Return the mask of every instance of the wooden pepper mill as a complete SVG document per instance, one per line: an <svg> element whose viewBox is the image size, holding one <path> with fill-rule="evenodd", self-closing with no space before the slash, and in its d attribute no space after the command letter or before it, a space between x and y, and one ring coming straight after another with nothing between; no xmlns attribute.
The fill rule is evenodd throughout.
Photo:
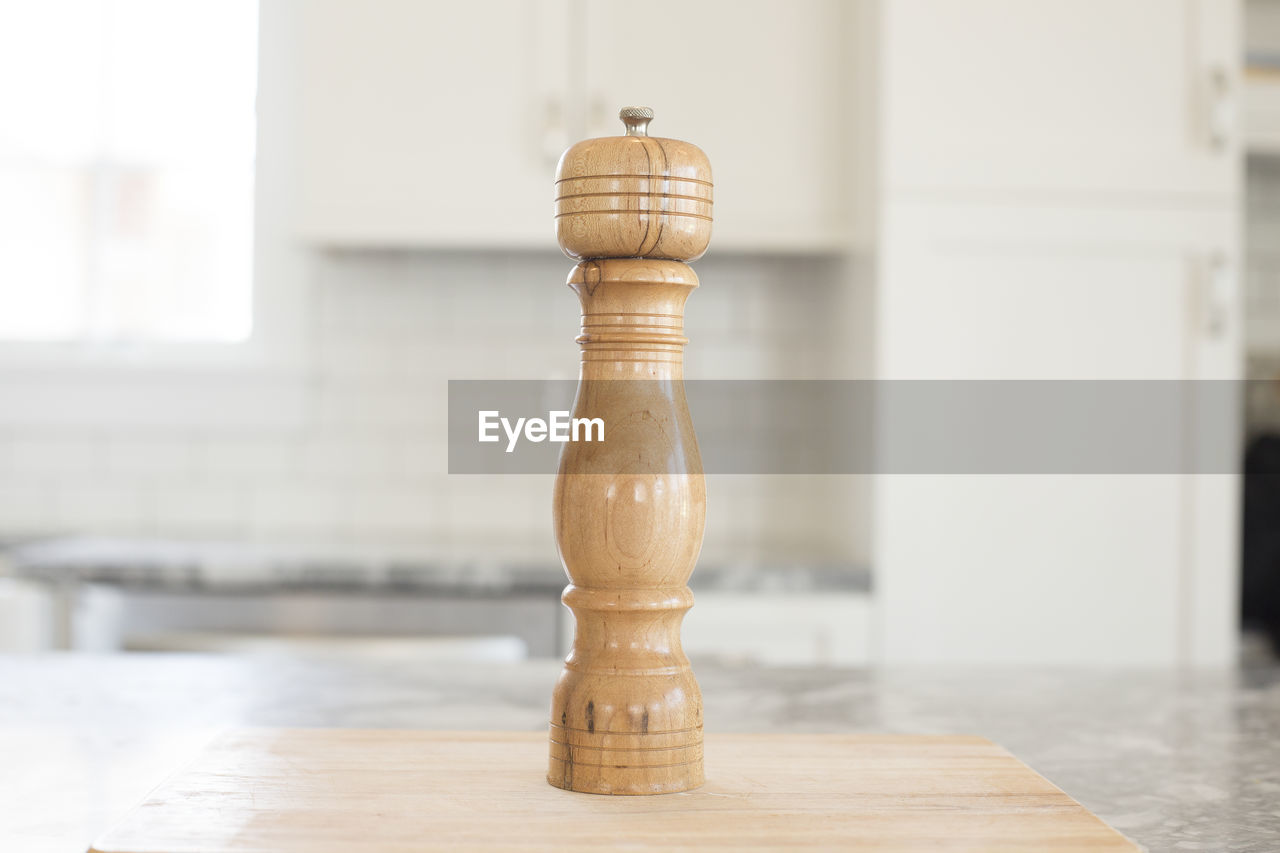
<svg viewBox="0 0 1280 853"><path fill-rule="evenodd" d="M589 793L652 794L686 791L704 782L701 693L680 643L681 622L694 601L687 585L701 548L705 519L705 483L682 380L683 309L698 279L686 262L705 253L711 233L712 182L709 161L700 148L685 142L646 136L652 110L627 107L620 112L627 135L581 141L564 152L557 169L556 221L559 244L568 256L581 261L567 279L582 305L580 382L573 417L601 418L605 425L604 443L569 442L562 453L554 497L554 524L559 551L570 581L562 597L576 621L573 645L553 694L549 782L557 787Z"/></svg>

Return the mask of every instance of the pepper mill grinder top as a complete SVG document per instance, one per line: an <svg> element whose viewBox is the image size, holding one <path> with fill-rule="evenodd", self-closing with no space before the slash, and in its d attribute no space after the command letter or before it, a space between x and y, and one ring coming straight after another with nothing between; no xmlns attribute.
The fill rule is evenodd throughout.
<svg viewBox="0 0 1280 853"><path fill-rule="evenodd" d="M713 191L711 168L706 154L692 142L648 136L648 126L655 114L648 107L625 107L618 114L626 128L625 135L584 140L570 147L560 158L556 174L556 222L558 242L567 256L580 260L606 258L643 258L691 261L703 256L711 238Z"/></svg>

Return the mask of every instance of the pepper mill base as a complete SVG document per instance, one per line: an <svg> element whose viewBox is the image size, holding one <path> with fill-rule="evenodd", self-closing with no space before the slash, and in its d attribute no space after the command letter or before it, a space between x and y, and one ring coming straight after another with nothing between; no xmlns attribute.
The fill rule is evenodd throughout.
<svg viewBox="0 0 1280 853"><path fill-rule="evenodd" d="M703 785L705 780L701 760L687 770L677 767L630 767L626 766L602 768L598 765L573 764L553 758L547 780L552 786L580 793L612 795L650 795L676 793L693 790ZM608 779L604 778L604 770L608 770Z"/></svg>
<svg viewBox="0 0 1280 853"><path fill-rule="evenodd" d="M687 663L678 672L665 676L594 673L568 668L562 674L553 696L548 783L557 787L582 793L633 795L673 793L695 789L704 783L701 694Z"/></svg>
<svg viewBox="0 0 1280 853"><path fill-rule="evenodd" d="M552 726L552 749L547 780L555 787L582 793L618 795L645 795L675 793L694 789L704 784L702 733L700 729L686 732L664 732L645 735L614 733L598 733L597 742L619 744L607 747L594 747L561 742L562 737L579 738L585 734ZM646 745L655 741L681 744L669 747Z"/></svg>

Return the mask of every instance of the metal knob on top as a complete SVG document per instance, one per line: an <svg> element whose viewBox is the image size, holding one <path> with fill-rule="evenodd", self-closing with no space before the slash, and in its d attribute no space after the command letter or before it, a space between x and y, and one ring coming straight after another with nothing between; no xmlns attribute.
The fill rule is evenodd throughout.
<svg viewBox="0 0 1280 853"><path fill-rule="evenodd" d="M626 135L648 137L647 129L649 123L654 116L652 109L645 107L623 107L618 114L626 127Z"/></svg>
<svg viewBox="0 0 1280 853"><path fill-rule="evenodd" d="M701 257L710 242L712 219L712 174L707 155L695 145L680 140L648 136L648 126L655 113L650 107L623 107L618 114L625 127L625 135L584 140L566 149L558 164L556 178L556 223L558 240L564 253L573 259L642 258L688 261Z"/></svg>

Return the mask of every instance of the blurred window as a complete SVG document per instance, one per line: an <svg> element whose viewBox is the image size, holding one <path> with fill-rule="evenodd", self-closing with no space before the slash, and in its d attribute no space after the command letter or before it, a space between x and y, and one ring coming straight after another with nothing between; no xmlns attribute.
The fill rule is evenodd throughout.
<svg viewBox="0 0 1280 853"><path fill-rule="evenodd" d="M0 0L0 340L236 341L246 339L250 330L257 23L257 0Z"/></svg>

